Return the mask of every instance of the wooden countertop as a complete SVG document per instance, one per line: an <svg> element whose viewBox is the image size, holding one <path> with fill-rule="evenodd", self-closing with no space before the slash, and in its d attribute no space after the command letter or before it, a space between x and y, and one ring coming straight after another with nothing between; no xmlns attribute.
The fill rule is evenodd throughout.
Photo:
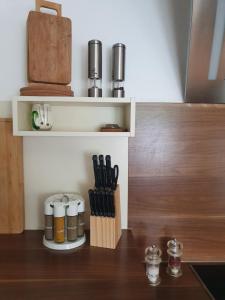
<svg viewBox="0 0 225 300"><path fill-rule="evenodd" d="M166 266L162 264L161 273L162 282L160 286L154 287L149 286L145 273L142 254L138 250L135 245L131 231L124 231L119 244L116 250L112 250L92 247L87 243L82 247L71 253L58 253L50 251L42 245L42 231L26 231L20 235L0 235L0 299L9 300L14 300L18 299L25 300L45 299L52 300L77 299L81 300L86 299L99 300L104 299L143 300L147 299L168 300L176 299L189 300L191 299L206 300L210 299L206 292L194 275L187 264L183 265L183 276L177 279L169 277L166 273Z"/></svg>

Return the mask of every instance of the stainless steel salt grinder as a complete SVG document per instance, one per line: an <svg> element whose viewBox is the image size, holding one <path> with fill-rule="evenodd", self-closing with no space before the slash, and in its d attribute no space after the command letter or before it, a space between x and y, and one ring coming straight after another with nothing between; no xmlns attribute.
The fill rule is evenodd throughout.
<svg viewBox="0 0 225 300"><path fill-rule="evenodd" d="M77 239L78 231L78 205L77 201L73 200L74 201L69 201L67 209L67 240L70 241L74 241Z"/></svg>
<svg viewBox="0 0 225 300"><path fill-rule="evenodd" d="M113 50L112 48L113 53L112 72L113 87L112 94L113 97L125 97L125 93L123 83L124 85L125 75L125 63L126 47L123 43L118 43L113 45Z"/></svg>
<svg viewBox="0 0 225 300"><path fill-rule="evenodd" d="M44 205L45 223L45 239L48 240L53 240L54 237L53 232L53 207L50 200L46 200Z"/></svg>
<svg viewBox="0 0 225 300"><path fill-rule="evenodd" d="M84 201L82 200L78 200L78 237L80 237L84 235L84 224L85 226L84 217L85 208L84 205Z"/></svg>
<svg viewBox="0 0 225 300"><path fill-rule="evenodd" d="M101 41L97 40L90 40L88 43L88 73L89 83L88 96L91 97L102 97L101 78L102 80L102 45Z"/></svg>

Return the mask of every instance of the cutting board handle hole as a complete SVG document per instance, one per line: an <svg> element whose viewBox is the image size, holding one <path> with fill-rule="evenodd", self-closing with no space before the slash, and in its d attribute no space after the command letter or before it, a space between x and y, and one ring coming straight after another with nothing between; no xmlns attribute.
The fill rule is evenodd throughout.
<svg viewBox="0 0 225 300"><path fill-rule="evenodd" d="M41 7L40 12L49 14L53 15L57 15L57 11L55 10L51 10L53 9Z"/></svg>
<svg viewBox="0 0 225 300"><path fill-rule="evenodd" d="M46 13L54 15L61 16L61 4L56 3L48 1L42 0L36 0L36 11L41 12L39 11Z"/></svg>

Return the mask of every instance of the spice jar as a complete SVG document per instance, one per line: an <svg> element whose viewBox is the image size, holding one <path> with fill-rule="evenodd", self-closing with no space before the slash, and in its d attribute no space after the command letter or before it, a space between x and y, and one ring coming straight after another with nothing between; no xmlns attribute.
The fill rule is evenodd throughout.
<svg viewBox="0 0 225 300"><path fill-rule="evenodd" d="M168 241L167 246L168 247L167 252L169 257L168 258L168 262L167 273L172 276L174 277L178 277L182 275L181 264L181 257L183 253L183 244L175 239L171 239L173 240Z"/></svg>
<svg viewBox="0 0 225 300"><path fill-rule="evenodd" d="M78 229L77 231L78 215L78 205L77 201L69 201L67 211L67 240L70 241L74 241L77 239Z"/></svg>
<svg viewBox="0 0 225 300"><path fill-rule="evenodd" d="M80 237L84 235L84 224L85 226L84 217L85 208L84 205L84 200L78 200L78 237Z"/></svg>
<svg viewBox="0 0 225 300"><path fill-rule="evenodd" d="M48 240L53 240L53 207L50 200L48 199L47 199L44 204L45 223L45 239Z"/></svg>
<svg viewBox="0 0 225 300"><path fill-rule="evenodd" d="M54 205L54 241L57 243L64 243L65 237L65 203L61 202L55 202Z"/></svg>
<svg viewBox="0 0 225 300"><path fill-rule="evenodd" d="M150 285L155 286L160 284L161 280L159 276L159 270L161 261L161 257L162 253L160 249L155 245L153 245L145 249L145 256L146 270L146 274L149 280L150 284Z"/></svg>

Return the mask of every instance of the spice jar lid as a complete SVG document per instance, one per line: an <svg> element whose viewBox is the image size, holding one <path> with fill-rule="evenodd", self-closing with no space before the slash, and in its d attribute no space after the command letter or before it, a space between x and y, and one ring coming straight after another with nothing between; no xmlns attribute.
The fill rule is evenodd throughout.
<svg viewBox="0 0 225 300"><path fill-rule="evenodd" d="M65 215L65 204L62 202L55 202L54 205L54 217L64 217Z"/></svg>
<svg viewBox="0 0 225 300"><path fill-rule="evenodd" d="M83 213L85 210L84 200L79 199L78 201L77 199L78 205L78 213Z"/></svg>
<svg viewBox="0 0 225 300"><path fill-rule="evenodd" d="M158 246L154 245L151 246L145 249L145 261L148 263L153 263L151 262L159 263L161 262L161 258L162 252Z"/></svg>
<svg viewBox="0 0 225 300"><path fill-rule="evenodd" d="M53 215L53 210L52 201L48 199L46 201L45 199L44 208L44 214L47 215Z"/></svg>
<svg viewBox="0 0 225 300"><path fill-rule="evenodd" d="M183 244L174 238L174 239L168 241L167 244L168 249L167 252L169 254L176 257L181 256L183 252L182 253L183 248Z"/></svg>
<svg viewBox="0 0 225 300"><path fill-rule="evenodd" d="M69 201L67 211L67 216L77 216L78 214L78 204L76 200L71 200L73 201Z"/></svg>

